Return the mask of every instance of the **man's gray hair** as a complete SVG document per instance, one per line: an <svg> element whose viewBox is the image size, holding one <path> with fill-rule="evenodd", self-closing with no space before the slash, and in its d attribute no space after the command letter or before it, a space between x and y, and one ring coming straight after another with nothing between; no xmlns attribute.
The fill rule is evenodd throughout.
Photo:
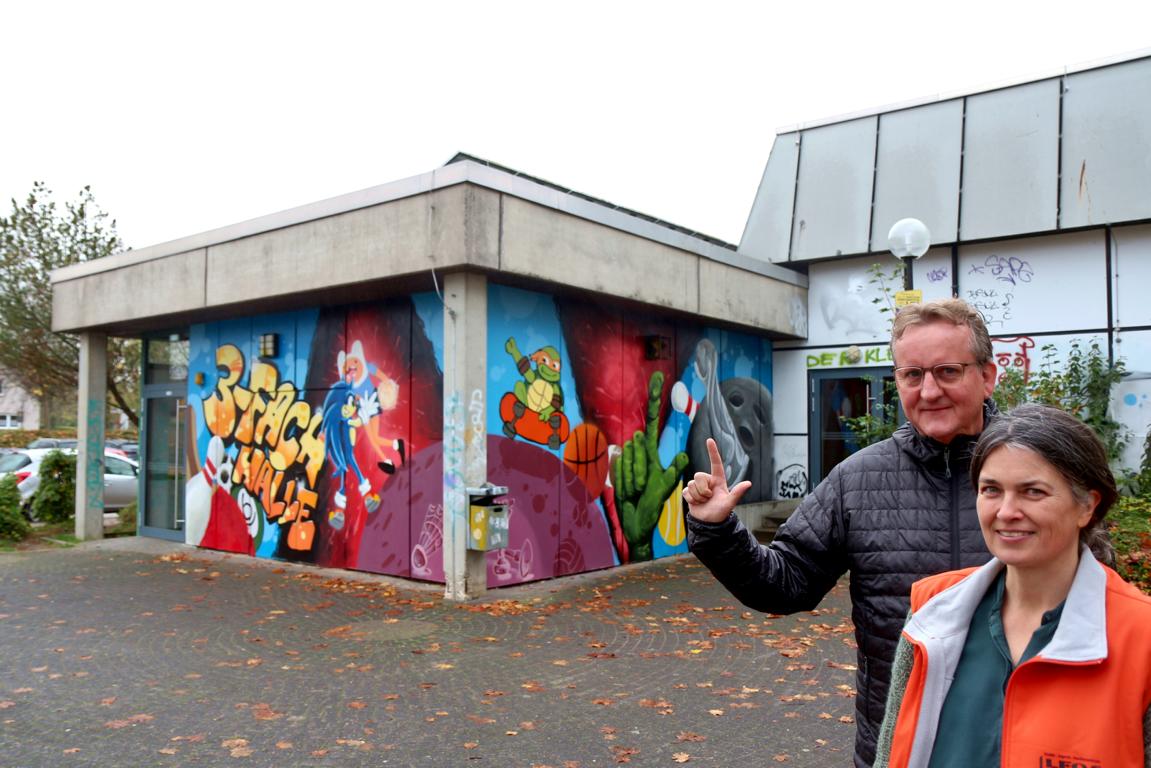
<svg viewBox="0 0 1151 768"><path fill-rule="evenodd" d="M993 352L990 337L982 315L968 303L959 298L950 298L905 306L898 311L893 324L891 345L892 359L895 360L895 344L909 327L935 322L948 322L957 326L967 326L971 333L971 350L976 362L981 365L993 361Z"/></svg>

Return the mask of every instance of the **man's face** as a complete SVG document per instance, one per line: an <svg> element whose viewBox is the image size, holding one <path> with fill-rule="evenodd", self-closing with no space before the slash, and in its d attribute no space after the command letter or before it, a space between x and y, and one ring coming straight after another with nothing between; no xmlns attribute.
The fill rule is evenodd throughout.
<svg viewBox="0 0 1151 768"><path fill-rule="evenodd" d="M922 434L946 445L959 435L979 435L983 426L983 400L991 394L995 385L996 365L992 362L977 366L971 348L971 333L968 327L955 325L945 320L909 326L894 346L895 367L916 366L924 369L921 386L917 388L900 385L899 392L903 409L912 425ZM959 382L941 386L930 369L944 363L966 364Z"/></svg>

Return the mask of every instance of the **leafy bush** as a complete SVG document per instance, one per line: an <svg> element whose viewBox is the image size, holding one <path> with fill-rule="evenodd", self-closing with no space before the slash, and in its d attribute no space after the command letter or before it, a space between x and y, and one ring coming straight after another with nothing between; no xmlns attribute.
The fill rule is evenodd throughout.
<svg viewBox="0 0 1151 768"><path fill-rule="evenodd" d="M21 498L15 475L9 474L0 479L0 539L19 541L25 539L31 532L31 527L21 512Z"/></svg>
<svg viewBox="0 0 1151 768"><path fill-rule="evenodd" d="M900 426L899 411L899 396L897 387L893 381L885 381L883 403L873 410L861 416L842 419L843 426L852 433L861 448L891 437L895 430Z"/></svg>
<svg viewBox="0 0 1151 768"><path fill-rule="evenodd" d="M33 518L49 523L65 522L74 515L75 499L76 457L57 451L52 451L45 456L40 466L40 485L33 498L32 505Z"/></svg>
<svg viewBox="0 0 1151 768"><path fill-rule="evenodd" d="M1056 367L1057 352L1052 344L1042 346L1042 361L1026 380L1016 368L1002 375L992 396L1000 410L1007 410L1023 403L1034 402L1059 408L1075 416L1092 428L1103 442L1113 465L1119 460L1128 439L1127 429L1110 415L1111 392L1125 373L1123 360L1111 361L1095 341L1085 350L1077 340L1072 342L1061 369Z"/></svg>
<svg viewBox="0 0 1151 768"><path fill-rule="evenodd" d="M133 501L132 503L118 511L120 521L113 530L106 531L106 535L134 535L137 531L137 516L138 512L137 501Z"/></svg>
<svg viewBox="0 0 1151 768"><path fill-rule="evenodd" d="M1139 587L1145 592L1151 594L1151 497L1121 497L1106 517L1109 532L1116 551L1117 571L1128 581Z"/></svg>

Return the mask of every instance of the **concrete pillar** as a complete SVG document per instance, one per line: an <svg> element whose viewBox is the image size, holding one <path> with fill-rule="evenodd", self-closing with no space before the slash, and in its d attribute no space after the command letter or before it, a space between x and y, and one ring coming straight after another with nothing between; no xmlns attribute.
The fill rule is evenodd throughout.
<svg viewBox="0 0 1151 768"><path fill-rule="evenodd" d="M444 278L443 298L444 304L443 515L443 553L445 580L445 598L455 600L469 600L487 591L486 552L468 550L468 501L465 488L483 485L486 480L486 422L487 280L483 274L451 273Z"/></svg>
<svg viewBox="0 0 1151 768"><path fill-rule="evenodd" d="M78 444L75 507L75 536L82 540L103 538L103 498L107 345L106 333L89 331L80 334L79 380L78 385Z"/></svg>

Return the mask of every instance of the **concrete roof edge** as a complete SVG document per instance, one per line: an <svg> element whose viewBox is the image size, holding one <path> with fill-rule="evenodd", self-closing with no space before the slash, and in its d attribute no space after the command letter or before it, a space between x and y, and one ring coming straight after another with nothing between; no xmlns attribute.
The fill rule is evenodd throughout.
<svg viewBox="0 0 1151 768"><path fill-rule="evenodd" d="M502 170L469 160L462 160L420 175L349 193L167 242L57 269L51 273L51 283L63 282L110 270L211 246L448 187L468 182L614 228L794 285L807 287L806 276L789 269L743 256L735 252L664 226Z"/></svg>
<svg viewBox="0 0 1151 768"><path fill-rule="evenodd" d="M737 252L661 225L560 190L478 163L463 161L468 167L468 181L484 187L647 239L784 282L807 288L807 276L784 267L750 258Z"/></svg>
<svg viewBox="0 0 1151 768"><path fill-rule="evenodd" d="M427 173L352 192L170 241L116 254L102 259L65 266L51 272L51 282L56 283L142 262L217 245L255 235L408 197L461 183L467 179L463 169L447 166Z"/></svg>

